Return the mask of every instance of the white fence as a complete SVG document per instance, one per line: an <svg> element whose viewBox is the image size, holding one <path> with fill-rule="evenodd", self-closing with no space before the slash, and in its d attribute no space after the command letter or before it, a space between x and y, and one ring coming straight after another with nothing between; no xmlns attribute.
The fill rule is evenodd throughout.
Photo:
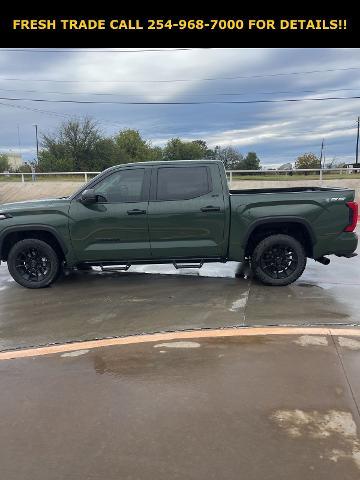
<svg viewBox="0 0 360 480"><path fill-rule="evenodd" d="M237 180L241 180L240 176L246 176L247 173L253 176L261 177L263 175L279 175L287 177L290 176L295 176L296 179L296 174L309 174L317 175L320 183L321 184L323 180L323 175L327 173L330 174L351 174L360 172L360 168L346 167L341 168L329 168L307 169L300 169L282 170L278 169L270 170L226 170L226 173L228 180L230 188L234 179L237 175Z"/></svg>
<svg viewBox="0 0 360 480"><path fill-rule="evenodd" d="M82 181L84 178L84 182L87 183L90 175L92 177L97 175L102 172L96 171L98 172L87 172L81 171L83 172L36 172L34 173L30 172L22 173L6 172L0 173L1 177L18 177L20 182L25 182L27 177L31 181L34 177L36 178L45 176L58 177L68 176L81 177L74 181ZM63 179L59 178L59 182Z"/></svg>
<svg viewBox="0 0 360 480"><path fill-rule="evenodd" d="M360 173L360 168L345 167L343 168L302 169L282 170L226 170L226 173L230 187L235 179L238 180L242 180L239 177L248 175L247 179L250 177L254 176L254 180L258 180L263 175L269 176L267 175L295 176L302 173L316 175L321 185L324 174L345 174ZM59 182L65 179L60 177L68 176L77 177L74 181L77 181L87 183L89 179L102 172L86 171L82 171L80 172L52 172L20 173L5 172L0 174L0 179L3 180L10 179L10 177L18 178L20 182L31 181L36 178L50 176L52 181L58 177Z"/></svg>

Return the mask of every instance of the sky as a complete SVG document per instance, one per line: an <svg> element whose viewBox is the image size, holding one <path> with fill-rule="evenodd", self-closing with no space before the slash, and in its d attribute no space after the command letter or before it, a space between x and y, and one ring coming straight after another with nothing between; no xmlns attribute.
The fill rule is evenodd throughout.
<svg viewBox="0 0 360 480"><path fill-rule="evenodd" d="M26 161L36 158L35 123L41 133L54 132L62 122L73 117L89 116L98 121L104 135L110 136L124 128L136 129L155 145L163 145L173 136L185 140L205 139L209 146L231 146L243 153L256 151L264 168L294 161L299 155L309 152L319 154L323 138L326 159L352 163L355 157L356 124L360 109L360 99L352 98L317 101L305 100L315 98L360 96L360 49L220 49L162 49L154 51L147 47L143 49L22 49L0 49L0 153L20 152ZM62 100L124 103L80 103L34 102L29 99L58 101ZM174 104L174 102L196 102L191 104ZM299 102L283 102L290 99L299 99ZM144 104L123 104L127 102L139 102ZM221 103L236 101L253 103Z"/></svg>

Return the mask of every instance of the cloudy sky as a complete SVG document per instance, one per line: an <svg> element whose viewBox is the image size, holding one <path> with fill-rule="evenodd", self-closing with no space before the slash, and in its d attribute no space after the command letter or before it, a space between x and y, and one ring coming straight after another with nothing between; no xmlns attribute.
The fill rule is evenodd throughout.
<svg viewBox="0 0 360 480"><path fill-rule="evenodd" d="M318 154L324 137L326 158L352 162L354 158L356 135L356 120L360 112L360 99L310 101L305 99L315 98L360 96L360 49L222 49L218 48L150 51L115 51L115 49L74 51L35 49L20 51L0 50L0 152L20 151L26 159L33 159L36 153L34 124L38 124L40 133L52 131L63 121L74 116L90 116L97 120L105 135L112 135L122 128L135 128L156 145L163 145L169 138L178 137L188 140L205 139L209 145L233 146L243 152L256 151L264 165L277 165L294 160L299 154L311 151ZM35 102L28 99L85 101L118 103L81 103ZM277 100L266 103L222 103L241 101ZM127 102L163 102L167 104L122 104ZM173 102L203 102L188 104L170 104ZM287 99L303 99L297 102L282 102Z"/></svg>

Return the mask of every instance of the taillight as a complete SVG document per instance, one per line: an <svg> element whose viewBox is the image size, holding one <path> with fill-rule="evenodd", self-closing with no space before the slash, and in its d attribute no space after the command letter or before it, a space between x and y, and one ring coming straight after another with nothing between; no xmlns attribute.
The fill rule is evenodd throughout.
<svg viewBox="0 0 360 480"><path fill-rule="evenodd" d="M358 206L357 202L346 202L346 204L350 210L350 214L349 223L345 228L344 231L349 232L353 232L356 227L358 219Z"/></svg>

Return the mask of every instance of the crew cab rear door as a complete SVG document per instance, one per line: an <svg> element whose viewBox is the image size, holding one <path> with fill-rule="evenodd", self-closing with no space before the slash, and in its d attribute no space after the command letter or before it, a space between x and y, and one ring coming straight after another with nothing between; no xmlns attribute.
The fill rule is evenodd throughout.
<svg viewBox="0 0 360 480"><path fill-rule="evenodd" d="M148 204L151 168L147 167L130 167L116 170L98 181L95 185L90 185L98 196L98 202L84 205L78 198L73 199L70 206L70 219L69 226L71 239L75 255L79 262L93 262L144 259L151 257L148 227Z"/></svg>
<svg viewBox="0 0 360 480"><path fill-rule="evenodd" d="M194 257L198 258L219 257L223 256L227 250L225 232L225 202L218 165L201 163L188 165L163 165L153 168L151 183L151 190L148 214L151 250L152 257L156 259L190 258Z"/></svg>

